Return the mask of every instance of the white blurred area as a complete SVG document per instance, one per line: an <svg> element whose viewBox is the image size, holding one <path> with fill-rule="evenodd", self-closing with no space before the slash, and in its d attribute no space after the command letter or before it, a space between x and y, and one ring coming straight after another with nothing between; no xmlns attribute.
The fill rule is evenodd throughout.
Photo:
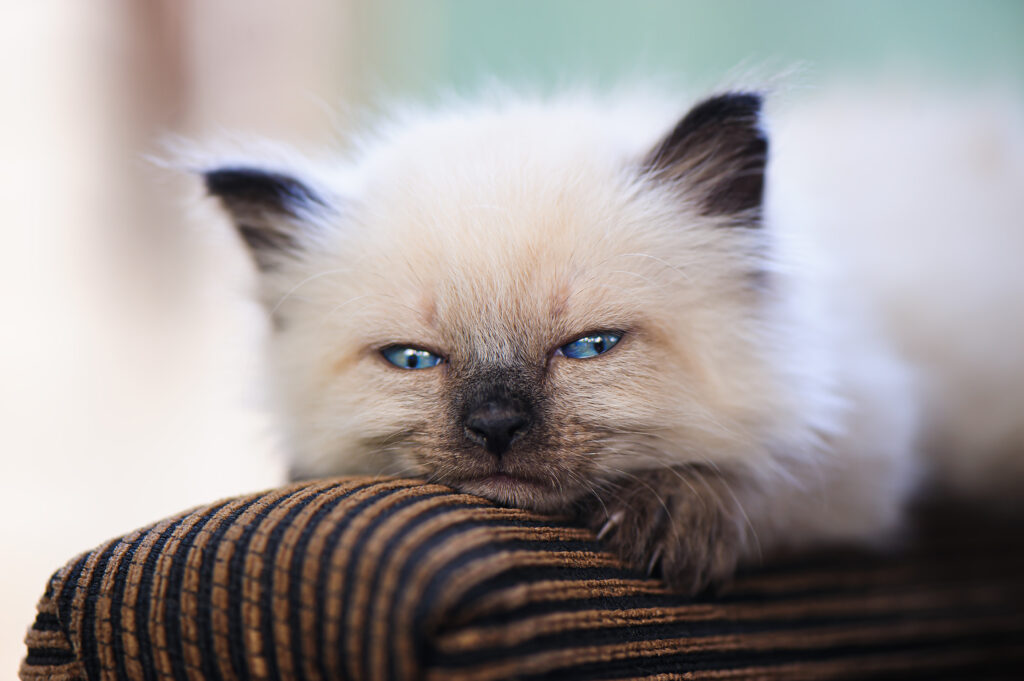
<svg viewBox="0 0 1024 681"><path fill-rule="evenodd" d="M199 187L145 160L168 131L204 138L222 129L255 130L295 142L330 137L333 123L320 98L343 99L346 5L310 0L288 3L288 13L271 0L89 0L4 2L0 34L3 53L3 104L0 134L3 222L0 274L3 278L3 318L0 324L0 618L0 677L13 679L24 650L22 639L50 574L78 551L192 505L277 484L283 477L273 432L257 392L262 315L249 296L252 283L247 263L226 224L197 216L186 221Z"/></svg>

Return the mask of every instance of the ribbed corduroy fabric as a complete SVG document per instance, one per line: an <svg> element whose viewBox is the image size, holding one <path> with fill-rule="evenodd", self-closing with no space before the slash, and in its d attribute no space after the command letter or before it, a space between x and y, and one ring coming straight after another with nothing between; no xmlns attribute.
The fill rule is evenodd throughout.
<svg viewBox="0 0 1024 681"><path fill-rule="evenodd" d="M924 539L896 555L830 554L779 562L745 573L720 593L686 599L656 582L625 570L585 531L555 519L506 508L440 486L409 480L348 478L300 484L201 507L116 539L71 561L51 578L27 638L28 652L20 671L21 680L328 681L339 679L482 681L510 679L635 679L1024 678L1024 538L1004 528L962 531L946 519L934 522Z"/></svg>

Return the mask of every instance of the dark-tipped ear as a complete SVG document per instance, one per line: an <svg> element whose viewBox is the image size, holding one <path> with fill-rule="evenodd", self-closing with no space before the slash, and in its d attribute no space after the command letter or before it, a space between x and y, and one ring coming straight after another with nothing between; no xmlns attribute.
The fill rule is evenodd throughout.
<svg viewBox="0 0 1024 681"><path fill-rule="evenodd" d="M763 194L768 142L760 124L761 95L751 93L729 93L708 99L696 105L644 159L643 170L658 181L677 185L689 199L695 201L703 214L717 216L736 216L740 224L754 225L758 223Z"/></svg>
<svg viewBox="0 0 1024 681"><path fill-rule="evenodd" d="M317 213L327 208L325 201L306 184L289 175L252 167L230 166L202 171L207 193L217 198L231 217L240 235L247 244L260 268L268 270L281 255L299 250L303 230L309 228L305 221Z"/></svg>

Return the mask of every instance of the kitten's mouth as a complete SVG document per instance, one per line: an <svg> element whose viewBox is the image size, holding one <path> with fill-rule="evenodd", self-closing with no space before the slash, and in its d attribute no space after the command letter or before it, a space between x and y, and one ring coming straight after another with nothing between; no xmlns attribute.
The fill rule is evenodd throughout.
<svg viewBox="0 0 1024 681"><path fill-rule="evenodd" d="M454 486L464 492L489 499L505 505L509 505L541 511L552 511L564 506L565 499L552 485L537 479L521 477L502 472L497 472L457 481Z"/></svg>
<svg viewBox="0 0 1024 681"><path fill-rule="evenodd" d="M547 485L535 480L521 477L502 472L498 472L467 479L460 482L460 486L470 486L491 491L499 492L505 490L520 489L524 490L533 489L548 489Z"/></svg>

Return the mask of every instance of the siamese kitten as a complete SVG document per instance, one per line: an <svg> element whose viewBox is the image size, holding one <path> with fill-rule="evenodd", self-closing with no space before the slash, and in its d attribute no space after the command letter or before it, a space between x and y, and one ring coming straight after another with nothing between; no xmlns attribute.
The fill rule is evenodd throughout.
<svg viewBox="0 0 1024 681"><path fill-rule="evenodd" d="M259 267L263 299L274 320L272 350L277 390L289 429L294 478L363 472L414 474L505 504L546 512L577 512L624 561L690 592L728 577L738 564L779 548L826 542L879 542L899 527L904 505L924 473L980 489L983 466L962 462L1024 449L1024 276L1020 264L1024 183L999 195L992 182L1013 186L1022 177L1020 140L998 141L989 159L971 160L972 144L957 146L940 124L934 137L911 119L881 135L851 111L844 126L797 118L770 143L758 93L739 90L701 100L680 118L676 103L650 98L505 99L407 115L383 125L347 157L317 165L290 155L214 164L203 171L207 190L225 207ZM1000 242L971 263L970 239ZM984 429L964 420L971 411L985 414ZM974 203L998 195L999 206Z"/></svg>

